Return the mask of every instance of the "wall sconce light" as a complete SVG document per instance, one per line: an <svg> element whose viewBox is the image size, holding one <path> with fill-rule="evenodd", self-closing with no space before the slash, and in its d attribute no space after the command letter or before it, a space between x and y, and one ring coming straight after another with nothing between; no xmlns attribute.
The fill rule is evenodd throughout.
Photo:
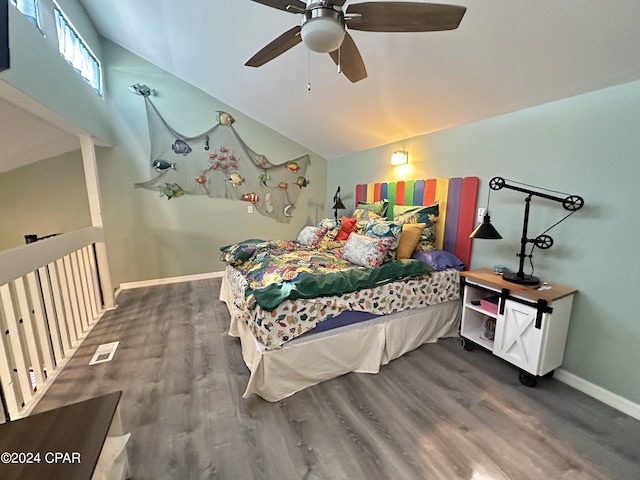
<svg viewBox="0 0 640 480"><path fill-rule="evenodd" d="M401 150L396 150L391 156L391 164L394 165L400 165L407 164L408 162L408 152Z"/></svg>

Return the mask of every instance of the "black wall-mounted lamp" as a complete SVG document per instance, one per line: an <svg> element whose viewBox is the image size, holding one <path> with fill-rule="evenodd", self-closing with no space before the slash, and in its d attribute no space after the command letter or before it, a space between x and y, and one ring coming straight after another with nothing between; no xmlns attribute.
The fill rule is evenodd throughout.
<svg viewBox="0 0 640 480"><path fill-rule="evenodd" d="M333 198L334 204L335 205L331 208L334 209L334 216L337 222L338 215L337 213L339 209L342 210L346 209L346 208L341 200L340 195L340 186L338 186L337 190Z"/></svg>
<svg viewBox="0 0 640 480"><path fill-rule="evenodd" d="M517 255L519 259L519 268L517 272L505 272L503 276L504 280L517 284L530 285L536 285L540 282L538 278L532 275L525 274L523 270L525 258L532 259L532 253L526 254L526 247L528 243L533 244L532 248L549 249L553 244L553 239L545 233L585 205L582 197L575 195L569 195L564 198L518 186L507 184L503 177L493 177L489 184L491 190L498 190L505 188L521 192L526 194L523 227L520 251ZM571 212L532 240L527 237L530 205L533 195L562 203L564 209ZM470 234L470 238L497 239L503 238L491 224L487 206L487 210L481 224ZM539 190L544 190L538 187L533 187Z"/></svg>

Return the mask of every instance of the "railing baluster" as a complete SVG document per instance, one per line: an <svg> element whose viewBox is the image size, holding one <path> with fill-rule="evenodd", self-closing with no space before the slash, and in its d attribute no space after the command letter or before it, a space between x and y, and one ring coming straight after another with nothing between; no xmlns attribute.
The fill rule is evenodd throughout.
<svg viewBox="0 0 640 480"><path fill-rule="evenodd" d="M68 287L74 319L74 322L76 330L76 335L78 340L81 338L84 331L84 323L83 318L84 314L80 305L80 299L77 292L78 281L74 273L74 265L75 251L64 257L65 270Z"/></svg>
<svg viewBox="0 0 640 480"><path fill-rule="evenodd" d="M44 382L43 364L36 341L37 341L36 330L33 322L25 285L23 277L14 280L14 285L20 313L22 320L22 325L24 332L24 338L26 345L25 359L29 361L29 370L33 372L36 381L36 385L42 385Z"/></svg>
<svg viewBox="0 0 640 480"><path fill-rule="evenodd" d="M93 285L93 281L91 275L91 270L89 260L89 247L85 247L81 250L82 254L82 260L81 264L83 269L84 275L83 283L88 300L88 304L90 308L90 323L93 324L96 320L98 316L98 312Z"/></svg>
<svg viewBox="0 0 640 480"><path fill-rule="evenodd" d="M87 316L86 304L82 289L83 283L80 271L78 257L78 250L70 254L70 258L72 269L73 286L75 291L79 314L81 329L82 334L88 330L89 320Z"/></svg>
<svg viewBox="0 0 640 480"><path fill-rule="evenodd" d="M104 308L103 300L101 295L99 277L98 268L96 262L96 248L94 244L88 246L89 260L90 269L95 301L96 303L96 309L98 313L102 312Z"/></svg>
<svg viewBox="0 0 640 480"><path fill-rule="evenodd" d="M82 288L88 322L89 327L92 326L96 319L96 315L95 315L90 292L90 280L87 274L86 261L84 249L81 249L77 251L80 274L82 281Z"/></svg>
<svg viewBox="0 0 640 480"><path fill-rule="evenodd" d="M55 303L52 286L52 281L49 276L49 269L55 267L51 264L47 266L39 268L40 287L42 290L42 295L44 303L45 313L50 335L54 356L55 366L64 358L62 337L62 333L58 325L58 316Z"/></svg>
<svg viewBox="0 0 640 480"><path fill-rule="evenodd" d="M10 418L16 418L21 408L17 393L15 387L13 371L10 366L11 360L8 349L5 345L5 334L2 330L2 338L0 338L0 381L4 395L8 411Z"/></svg>
<svg viewBox="0 0 640 480"><path fill-rule="evenodd" d="M11 347L15 372L14 381L17 381L22 397L22 403L25 404L32 398L33 394L30 377L25 360L25 357L20 338L20 331L13 303L13 298L9 284L0 286L0 296L4 310L4 314L9 332L9 343Z"/></svg>
<svg viewBox="0 0 640 480"><path fill-rule="evenodd" d="M61 288L62 298L64 303L65 311L67 314L65 318L68 331L69 331L72 347L75 347L78 341L81 336L81 332L78 309L74 291L72 284L70 261L67 255L63 259L56 261L57 270Z"/></svg>
<svg viewBox="0 0 640 480"><path fill-rule="evenodd" d="M75 342L75 331L73 325L73 319L65 277L63 261L59 258L55 263L50 265L49 271L51 276L52 286L56 308L58 323L62 336L62 340L64 347L64 356L67 357Z"/></svg>
<svg viewBox="0 0 640 480"><path fill-rule="evenodd" d="M43 358L43 364L46 371L47 375L51 375L54 370L54 364L52 348L52 343L51 336L55 333L50 331L49 326L47 325L43 303L45 292L41 287L35 272L26 275L30 295L34 314L34 319L37 331L40 348Z"/></svg>

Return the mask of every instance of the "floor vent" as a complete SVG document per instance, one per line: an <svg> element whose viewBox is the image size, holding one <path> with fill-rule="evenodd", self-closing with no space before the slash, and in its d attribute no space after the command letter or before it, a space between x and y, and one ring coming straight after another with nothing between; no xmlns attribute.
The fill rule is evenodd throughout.
<svg viewBox="0 0 640 480"><path fill-rule="evenodd" d="M89 364L90 365L111 361L114 356L120 341L106 344L99 345Z"/></svg>

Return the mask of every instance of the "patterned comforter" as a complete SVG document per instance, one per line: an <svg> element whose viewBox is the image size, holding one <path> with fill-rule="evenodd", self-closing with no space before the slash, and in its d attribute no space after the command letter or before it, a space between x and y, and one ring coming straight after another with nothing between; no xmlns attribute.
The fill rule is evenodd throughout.
<svg viewBox="0 0 640 480"><path fill-rule="evenodd" d="M417 260L398 260L386 263L375 269L360 267L341 258L341 244L332 244L321 250L302 246L296 242L282 241L247 241L242 243L223 248L222 258L228 265L224 275L234 294L234 308L236 320L245 322L259 341L268 349L279 348L290 340L311 330L321 321L334 317L346 310L367 311L378 315L395 313L406 309L423 307L459 298L459 275L457 271L432 272L429 266Z"/></svg>

